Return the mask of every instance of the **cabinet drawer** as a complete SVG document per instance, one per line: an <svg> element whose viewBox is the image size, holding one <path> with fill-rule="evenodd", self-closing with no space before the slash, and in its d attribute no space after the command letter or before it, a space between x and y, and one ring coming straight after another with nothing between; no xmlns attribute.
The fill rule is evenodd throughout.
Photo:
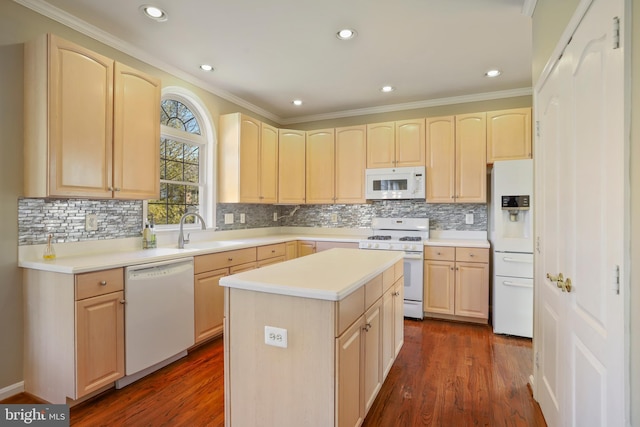
<svg viewBox="0 0 640 427"><path fill-rule="evenodd" d="M458 247L455 252L456 254L456 261L471 262L476 262L489 263L489 249L479 248L466 248Z"/></svg>
<svg viewBox="0 0 640 427"><path fill-rule="evenodd" d="M455 261L456 248L453 247L424 246L424 259L434 260Z"/></svg>
<svg viewBox="0 0 640 427"><path fill-rule="evenodd" d="M267 266L269 265L284 262L286 259L284 255L282 256L275 257L273 258L265 259L257 261L257 266L258 268Z"/></svg>
<svg viewBox="0 0 640 427"><path fill-rule="evenodd" d="M380 298L382 297L383 291L383 276L384 275L380 274L372 279L364 285L365 289L365 309L367 309Z"/></svg>
<svg viewBox="0 0 640 427"><path fill-rule="evenodd" d="M396 279L395 272L395 266L392 266L386 270L382 273L383 281L383 292L385 292L394 284Z"/></svg>
<svg viewBox="0 0 640 427"><path fill-rule="evenodd" d="M196 274L221 268L229 267L256 261L256 247L241 249L204 255L196 256L194 260L194 271Z"/></svg>
<svg viewBox="0 0 640 427"><path fill-rule="evenodd" d="M257 260L259 261L264 260L270 258L285 256L286 252L286 247L284 243L279 243L281 244L276 244L257 247Z"/></svg>
<svg viewBox="0 0 640 427"><path fill-rule="evenodd" d="M87 273L77 274L75 277L75 290L76 300L81 300L87 298L106 294L124 289L124 272L122 268L113 269Z"/></svg>
<svg viewBox="0 0 640 427"><path fill-rule="evenodd" d="M362 316L365 310L365 286L362 286L340 301L337 302L337 314L338 318L336 324L337 329L335 336L338 337L357 319Z"/></svg>
<svg viewBox="0 0 640 427"><path fill-rule="evenodd" d="M234 274L238 273L255 269L257 263L254 261L249 263L233 266L229 268L229 272L230 274Z"/></svg>

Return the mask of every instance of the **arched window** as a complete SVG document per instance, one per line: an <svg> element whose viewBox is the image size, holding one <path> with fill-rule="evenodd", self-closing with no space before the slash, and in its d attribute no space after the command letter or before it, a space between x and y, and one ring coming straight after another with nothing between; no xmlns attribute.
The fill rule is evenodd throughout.
<svg viewBox="0 0 640 427"><path fill-rule="evenodd" d="M160 177L160 198L156 200L148 200L148 214L160 228L178 224L182 215L187 212L197 212L205 218L209 227L214 226L212 219L214 218L213 168L215 151L213 141L214 133L208 119L209 115L194 95L181 88L165 88L161 103ZM186 222L191 223L195 222L194 217L189 217Z"/></svg>

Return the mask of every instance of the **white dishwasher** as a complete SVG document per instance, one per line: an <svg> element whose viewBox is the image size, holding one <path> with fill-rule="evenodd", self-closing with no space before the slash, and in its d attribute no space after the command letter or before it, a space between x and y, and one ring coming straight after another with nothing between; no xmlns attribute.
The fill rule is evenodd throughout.
<svg viewBox="0 0 640 427"><path fill-rule="evenodd" d="M194 276L193 257L133 266L125 268L125 377L116 382L116 387L121 388L154 371L186 355L186 349L194 344Z"/></svg>

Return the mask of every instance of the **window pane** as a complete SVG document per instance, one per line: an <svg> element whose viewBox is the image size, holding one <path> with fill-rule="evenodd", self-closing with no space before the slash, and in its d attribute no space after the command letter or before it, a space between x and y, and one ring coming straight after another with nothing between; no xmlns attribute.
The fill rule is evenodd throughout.
<svg viewBox="0 0 640 427"><path fill-rule="evenodd" d="M183 168L183 163L179 162L171 161L166 161L165 164L166 171L165 174L165 179L173 181L184 181L183 177L184 173Z"/></svg>
<svg viewBox="0 0 640 427"><path fill-rule="evenodd" d="M184 167L184 181L196 183L199 182L199 165L195 164L185 164Z"/></svg>
<svg viewBox="0 0 640 427"><path fill-rule="evenodd" d="M184 152L184 161L187 162L191 163L198 164L199 162L200 151L198 146L194 146L186 145L185 143Z"/></svg>
<svg viewBox="0 0 640 427"><path fill-rule="evenodd" d="M200 135L201 134L199 125L194 115L190 109L179 101L170 99L162 100L161 107L161 124L174 128L182 130L186 132Z"/></svg>

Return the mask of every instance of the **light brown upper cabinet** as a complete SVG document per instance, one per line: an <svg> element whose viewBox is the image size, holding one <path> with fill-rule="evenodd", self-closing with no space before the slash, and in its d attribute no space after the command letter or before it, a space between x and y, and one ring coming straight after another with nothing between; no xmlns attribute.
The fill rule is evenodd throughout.
<svg viewBox="0 0 640 427"><path fill-rule="evenodd" d="M279 129L279 147L278 152L279 160L278 179L278 203L285 204L301 204L305 203L305 199L306 191L305 187L306 135L304 131L283 129Z"/></svg>
<svg viewBox="0 0 640 427"><path fill-rule="evenodd" d="M331 128L311 131L307 131L306 136L306 204L328 204L334 202L335 174L335 129Z"/></svg>
<svg viewBox="0 0 640 427"><path fill-rule="evenodd" d="M354 203L366 203L365 190L366 148L366 125L345 127L335 129L335 203L347 204Z"/></svg>
<svg viewBox="0 0 640 427"><path fill-rule="evenodd" d="M426 148L427 190L426 201L433 203L486 203L486 116L484 112L453 116L430 118L426 118Z"/></svg>
<svg viewBox="0 0 640 427"><path fill-rule="evenodd" d="M306 200L307 204L316 203L366 203L364 181L366 165L366 125L329 129L307 132L307 150L306 179L307 187Z"/></svg>
<svg viewBox="0 0 640 427"><path fill-rule="evenodd" d="M526 159L532 158L531 110L531 108L513 109L487 112L487 162L491 164L495 161L503 160Z"/></svg>
<svg viewBox="0 0 640 427"><path fill-rule="evenodd" d="M25 48L25 197L78 197L140 199L159 197L160 97L160 80L51 34L26 43Z"/></svg>
<svg viewBox="0 0 640 427"><path fill-rule="evenodd" d="M367 168L383 168L413 166L425 166L425 118L392 122L375 123L367 125Z"/></svg>
<svg viewBox="0 0 640 427"><path fill-rule="evenodd" d="M219 129L220 134L218 166L218 185L219 203L277 203L278 155L278 129L272 126L240 113L233 113L220 116Z"/></svg>

